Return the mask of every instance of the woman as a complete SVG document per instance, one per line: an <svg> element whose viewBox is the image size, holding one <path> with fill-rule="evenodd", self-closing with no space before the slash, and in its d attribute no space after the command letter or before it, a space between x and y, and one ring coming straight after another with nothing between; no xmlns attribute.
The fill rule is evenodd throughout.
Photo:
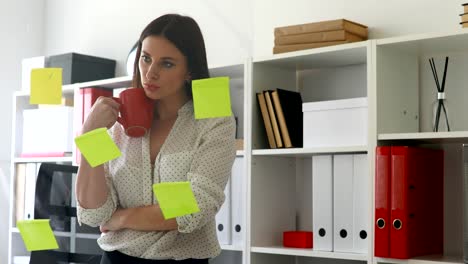
<svg viewBox="0 0 468 264"><path fill-rule="evenodd" d="M110 133L122 153L120 157L94 169L82 158L77 178L76 188L79 222L93 226L99 226L103 234L97 242L104 251L101 263L207 263L209 259L221 253L215 227L215 215L224 201L224 189L230 174L235 155L235 122L233 117L194 120L191 90L191 80L209 77L204 40L197 23L190 17L170 14L162 16L151 22L143 31L139 40L135 62L133 86L144 89L146 96L155 100L154 119L149 133L140 138L129 138L117 122L120 105L110 98L99 97L82 127L82 134L101 127L110 128ZM165 220L152 191L152 183L189 180L201 212Z"/></svg>

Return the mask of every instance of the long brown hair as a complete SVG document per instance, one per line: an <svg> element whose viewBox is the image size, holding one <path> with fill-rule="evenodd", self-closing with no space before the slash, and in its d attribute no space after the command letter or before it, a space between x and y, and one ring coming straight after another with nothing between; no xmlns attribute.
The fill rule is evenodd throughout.
<svg viewBox="0 0 468 264"><path fill-rule="evenodd" d="M141 34L137 44L136 57L135 57L132 86L142 88L139 66L139 62L141 54L142 43L145 38L149 36L160 36L165 38L175 45L187 59L188 70L192 80L198 79L209 78L209 73L206 55L205 43L200 28L193 18L176 14L167 14L157 18L147 25ZM191 82L189 81L185 83L185 88L189 96L191 97Z"/></svg>

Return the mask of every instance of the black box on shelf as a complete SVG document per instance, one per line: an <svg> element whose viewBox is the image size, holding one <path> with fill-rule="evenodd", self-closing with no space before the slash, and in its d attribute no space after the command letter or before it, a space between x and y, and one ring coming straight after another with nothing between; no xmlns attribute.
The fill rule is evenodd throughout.
<svg viewBox="0 0 468 264"><path fill-rule="evenodd" d="M45 67L52 68L63 68L62 77L62 84L65 85L80 82L84 82L111 78L115 77L115 69L116 61L114 60L98 57L75 53L68 53L64 54L56 55L46 57Z"/></svg>

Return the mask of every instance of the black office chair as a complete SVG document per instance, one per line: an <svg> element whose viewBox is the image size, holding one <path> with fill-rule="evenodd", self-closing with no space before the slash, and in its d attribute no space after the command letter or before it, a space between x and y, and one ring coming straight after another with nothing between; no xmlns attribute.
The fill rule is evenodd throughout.
<svg viewBox="0 0 468 264"><path fill-rule="evenodd" d="M30 264L37 264L60 263L71 263L96 264L100 264L101 259L101 255L96 255L80 253L72 253L60 251L48 250L42 251L35 251L31 252Z"/></svg>
<svg viewBox="0 0 468 264"><path fill-rule="evenodd" d="M37 219L50 219L51 228L55 231L69 232L71 227L71 217L76 217L76 208L71 206L72 203L71 196L73 181L73 175L76 175L78 168L77 166L46 163L42 163L36 180L34 218ZM35 251L31 252L30 264L59 263L82 263L99 264L101 259L101 255L96 255L92 254L69 252L69 246L58 240L59 250L49 250ZM98 234L100 229L96 228L91 230Z"/></svg>

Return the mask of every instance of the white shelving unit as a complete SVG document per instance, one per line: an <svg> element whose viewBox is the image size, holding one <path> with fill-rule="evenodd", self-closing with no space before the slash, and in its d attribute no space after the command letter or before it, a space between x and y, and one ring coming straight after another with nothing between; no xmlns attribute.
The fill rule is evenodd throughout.
<svg viewBox="0 0 468 264"><path fill-rule="evenodd" d="M28 109L36 109L38 105L30 105L29 102L30 95L29 91L16 91L13 96L13 118L11 156L10 196L9 221L9 230L8 263L12 263L14 256L26 256L31 255L26 249L22 240L19 232L14 221L15 199L16 167L21 164L27 164L34 163L38 165L36 168L38 171L40 163L49 163L72 164L74 160L72 156L58 157L21 158L20 155L22 147L21 140L23 129L22 125L23 119L23 110ZM96 239L100 236L96 234L80 233L76 231L76 219L72 217L70 225L71 232L53 231L60 246L66 248L72 252L80 248L87 250L88 253L98 253ZM73 98L77 83L70 85L64 85L62 88L62 96L68 98ZM90 244L89 241L95 241Z"/></svg>
<svg viewBox="0 0 468 264"><path fill-rule="evenodd" d="M465 113L468 109L466 102L468 95L466 84L468 80L465 69L468 65L468 30L459 30L454 32L423 34L376 40L374 50L376 101L377 140L379 145L408 144L445 149L444 210L444 254L440 256L424 256L408 260L403 260L375 258L373 263L416 263L420 264L451 263L463 263L463 175L462 144L468 143L468 120ZM449 56L446 84L446 91L447 106L451 132L432 132L432 104L437 95L436 88L429 62L429 58L434 58L440 81L442 77L445 56Z"/></svg>
<svg viewBox="0 0 468 264"><path fill-rule="evenodd" d="M247 263L279 264L284 263L334 263L332 261L370 263L372 258L370 254L361 254L317 251L312 249L302 249L286 248L282 246L282 235L284 231L295 230L312 231L312 156L326 154L344 154L371 153L375 146L375 133L371 129L374 125L369 121L368 145L359 146L312 148L269 149L262 118L256 99L256 93L277 88L300 92L303 102L313 102L361 97L369 97L373 89L371 81L372 64L371 56L372 40L364 42L293 52L262 58L254 58L252 64L252 90L250 94L252 119L251 135L252 153L249 176L248 197L250 203L248 207L249 259ZM368 193L368 207L372 208L371 189ZM369 229L368 246L370 253L372 233ZM372 113L373 105L369 102L369 113ZM372 212L368 210L369 220Z"/></svg>
<svg viewBox="0 0 468 264"><path fill-rule="evenodd" d="M468 110L466 85L468 81L468 29L453 32L425 34L375 40L280 54L267 57L249 59L239 64L210 67L211 76L230 76L232 109L238 120L238 138L244 138L244 150L236 152L238 157L243 157L245 168L244 213L244 242L240 245L223 245L221 255L210 262L217 264L265 264L352 263L445 264L462 264L463 228L463 179L461 145L468 142ZM375 149L377 145L408 144L442 148L446 151L445 170L444 254L440 256L424 256L407 260L387 259L374 257L374 193ZM367 192L369 210L365 216L369 222L367 254L330 252L282 247L282 232L289 230L312 230L312 187L311 172L313 156L325 154L367 154L370 186ZM366 145L350 147L269 149L256 97L258 91L279 88L300 92L304 102L311 102L359 97L368 97L368 136ZM452 132L432 132L432 103L435 97L435 86L427 58L434 57L440 74L442 59L450 55L446 87L446 91ZM17 92L14 96L14 114L12 157L12 183L14 183L15 164L30 162L73 162L73 157L54 159L22 159L17 156L20 146L16 140L21 134L21 110L35 107L28 104L29 93ZM116 89L132 86L130 76L64 86L64 96L71 96L81 87L101 87ZM26 252L15 227L10 220L10 233L9 262L12 255L20 255ZM94 241L98 236L78 233L72 237L82 241ZM10 216L13 216L13 204L10 204ZM15 198L11 187L11 201Z"/></svg>

